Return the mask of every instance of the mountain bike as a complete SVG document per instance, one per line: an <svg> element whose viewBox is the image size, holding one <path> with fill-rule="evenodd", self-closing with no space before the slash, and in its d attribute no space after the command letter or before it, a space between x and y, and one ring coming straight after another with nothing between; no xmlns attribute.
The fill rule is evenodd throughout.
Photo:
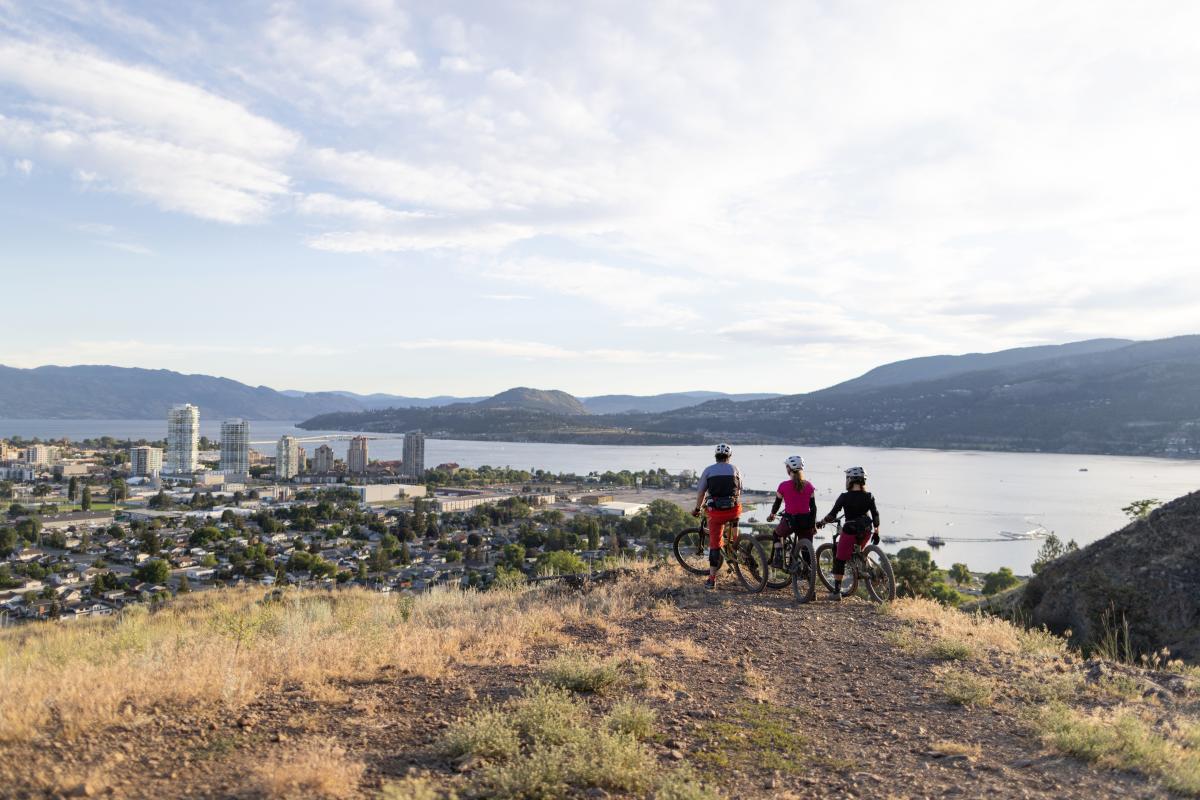
<svg viewBox="0 0 1200 800"><path fill-rule="evenodd" d="M727 569L734 572L746 591L753 593L761 592L767 583L769 559L762 544L753 535L725 535L723 545L724 563ZM707 575L709 570L708 551L709 537L707 515L702 515L698 526L680 531L674 539L672 548L678 562L688 572L698 575ZM726 525L736 533L740 525Z"/></svg>
<svg viewBox="0 0 1200 800"><path fill-rule="evenodd" d="M856 544L852 557L847 561L842 583L841 596L846 597L852 596L862 582L871 601L882 602L894 600L896 595L894 574L888 557L880 547L873 544L863 547ZM825 543L816 548L816 568L819 579L828 591L835 591L832 576L838 538L843 535L850 536L843 528L843 517L836 519L836 532L831 543Z"/></svg>
<svg viewBox="0 0 1200 800"><path fill-rule="evenodd" d="M806 536L798 536L789 524L789 533L782 539L776 539L775 529L773 525L766 527L769 532L757 533L755 538L763 543L769 559L767 588L782 589L791 584L796 602L806 602L815 593L816 575L816 559L812 539ZM758 526L759 531L764 526Z"/></svg>

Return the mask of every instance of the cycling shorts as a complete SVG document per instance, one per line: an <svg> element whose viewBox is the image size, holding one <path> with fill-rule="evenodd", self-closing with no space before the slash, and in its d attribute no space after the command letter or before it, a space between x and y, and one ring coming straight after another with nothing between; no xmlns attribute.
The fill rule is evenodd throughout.
<svg viewBox="0 0 1200 800"><path fill-rule="evenodd" d="M711 549L720 549L723 545L723 530L727 523L736 522L742 511L740 504L733 509L723 510L713 509L708 511L709 545Z"/></svg>
<svg viewBox="0 0 1200 800"><path fill-rule="evenodd" d="M864 548L871 538L872 534L871 530L856 535L851 532L843 530L837 541L836 558L842 561L849 561L852 557L856 546Z"/></svg>
<svg viewBox="0 0 1200 800"><path fill-rule="evenodd" d="M794 533L801 538L807 538L811 540L815 534L815 523L812 514L804 514L792 515L784 513L781 516L774 533L775 540L781 540Z"/></svg>

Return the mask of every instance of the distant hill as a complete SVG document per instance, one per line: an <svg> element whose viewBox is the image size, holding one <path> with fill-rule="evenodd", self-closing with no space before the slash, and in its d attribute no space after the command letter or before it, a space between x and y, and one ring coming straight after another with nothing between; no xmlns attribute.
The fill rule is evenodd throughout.
<svg viewBox="0 0 1200 800"><path fill-rule="evenodd" d="M293 397L263 386L253 387L229 379L200 375L189 375L166 370L96 366L45 366L32 369L20 369L0 366L0 418L160 419L172 404L189 402L199 406L202 418L244 417L254 419L296 420L331 411L358 410L363 407L352 399L332 393L314 393Z"/></svg>
<svg viewBox="0 0 1200 800"><path fill-rule="evenodd" d="M1137 653L1148 653L1167 647L1174 656L1194 661L1200 658L1200 608L1195 600L1200 596L1200 492L1194 492L1156 509L1147 519L1135 521L1119 531L1050 563L1040 574L1008 594L980 603L982 608L1036 626L1045 625L1057 633L1073 631L1073 643L1088 648L1095 646L1116 627L1127 621L1131 647Z"/></svg>
<svg viewBox="0 0 1200 800"><path fill-rule="evenodd" d="M691 391L647 396L623 395L608 395L580 398L587 410L594 414L645 413L665 412L695 405L714 399L725 399L737 402L773 398L782 395L769 393L729 394L707 391Z"/></svg>
<svg viewBox="0 0 1200 800"><path fill-rule="evenodd" d="M975 353L960 355L941 355L903 360L876 367L859 377L822 390L830 394L841 394L940 379L975 371L1018 366L1070 356L1115 350L1133 343L1125 339L1095 339L1066 344L1017 348L989 353Z"/></svg>
<svg viewBox="0 0 1200 800"><path fill-rule="evenodd" d="M541 390L524 387L517 387L480 401L474 404L477 408L534 411L564 415L585 415L589 413L586 407L576 398L566 392L555 390Z"/></svg>
<svg viewBox="0 0 1200 800"><path fill-rule="evenodd" d="M1146 342L1099 341L1058 348L1029 348L992 354L953 357L902 368L892 365L873 371L875 377L808 394L736 402L725 398L659 413L599 414L557 413L553 403L537 406L501 403L502 408L523 413L489 425L488 403L447 406L419 422L405 413L333 414L303 423L304 427L398 431L420 427L449 436L537 441L614 441L624 443L659 442L697 443L723 439L740 442L1126 454L1200 458L1200 335ZM904 371L919 378L895 384Z"/></svg>

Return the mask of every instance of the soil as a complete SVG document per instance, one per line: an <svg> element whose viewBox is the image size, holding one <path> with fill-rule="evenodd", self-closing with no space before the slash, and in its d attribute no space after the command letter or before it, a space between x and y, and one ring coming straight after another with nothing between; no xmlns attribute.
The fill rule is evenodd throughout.
<svg viewBox="0 0 1200 800"><path fill-rule="evenodd" d="M931 659L901 649L888 636L904 624L860 600L793 605L790 589L749 596L726 574L712 593L701 590L702 578L683 578L667 598L677 604L670 614L659 605L618 624L583 625L565 632L575 645L619 655L652 651L657 664L643 699L658 711L660 736L650 745L665 768L688 762L730 798L816 797L831 798L1161 798L1168 794L1142 776L1098 770L1077 761L1047 754L1023 724L1015 707L969 708L949 703L937 688ZM510 697L539 675L537 664L557 650L548 646L532 652L527 666L470 667L438 681L411 676L398 664L356 681L337 685L319 699L292 689L267 696L243 711L225 718L191 717L163 708L127 728L106 731L71 745L34 743L4 747L0 756L10 764L27 764L31 774L56 769L84 776L88 765L109 764L107 779L90 784L61 784L52 796L103 796L127 798L237 798L251 796L246 766L313 737L330 737L368 766L358 794L368 798L387 781L417 771L454 783L466 780L457 766L438 757L434 745L447 724L478 703ZM946 755L937 748L947 741L978 747L978 754ZM44 797L19 781L3 789L8 797ZM700 648L669 648L671 640L690 640ZM613 699L593 696L588 701L600 709ZM585 797L609 796L594 788Z"/></svg>

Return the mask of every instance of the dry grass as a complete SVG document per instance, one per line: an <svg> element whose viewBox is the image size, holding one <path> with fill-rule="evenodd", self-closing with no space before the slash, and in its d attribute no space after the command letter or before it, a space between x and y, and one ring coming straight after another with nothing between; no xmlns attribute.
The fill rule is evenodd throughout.
<svg viewBox="0 0 1200 800"><path fill-rule="evenodd" d="M1157 778L1169 789L1194 796L1200 796L1200 751L1186 729L1172 729L1157 725L1134 709L1123 707L1090 713L1055 704L1042 711L1036 718L1036 726L1045 744L1056 750L1110 768L1135 771Z"/></svg>
<svg viewBox="0 0 1200 800"><path fill-rule="evenodd" d="M0 632L0 744L46 735L69 740L119 723L128 724L150 707L169 707L207 715L229 713L267 693L297 685L328 703L345 703L339 682L374 674L389 664L423 677L441 677L470 665L523 664L530 645L562 641L561 628L602 617L614 625L639 614L647 596L670 582L664 574L649 572L634 579L602 586L587 594L547 601L544 590L528 588L480 593L447 588L411 598L360 591L289 591L280 602L261 602L262 592L253 588L210 591L183 596L152 613L138 605L113 618L98 618L65 625L34 625ZM170 675L172 680L146 681L148 675Z"/></svg>
<svg viewBox="0 0 1200 800"><path fill-rule="evenodd" d="M684 638L669 638L664 640L647 640L642 642L640 646L641 651L648 655L658 657L676 657L688 660L701 660L706 654L703 648L690 639Z"/></svg>
<svg viewBox="0 0 1200 800"><path fill-rule="evenodd" d="M425 778L417 777L409 777L397 782L389 783L384 786L380 796L380 800L457 800L458 794L452 790L444 791L439 791L432 782Z"/></svg>
<svg viewBox="0 0 1200 800"><path fill-rule="evenodd" d="M958 755L965 756L972 760L978 759L981 755L981 748L979 744L962 742L950 740L941 740L933 742L930 746L930 750L943 756L953 756Z"/></svg>
<svg viewBox="0 0 1200 800"><path fill-rule="evenodd" d="M952 667L935 670L937 684L948 700L959 705L978 708L991 706L994 700L995 682L989 677L977 675L966 670Z"/></svg>
<svg viewBox="0 0 1200 800"><path fill-rule="evenodd" d="M334 740L315 740L301 744L265 761L254 761L250 767L251 782L258 793L267 798L319 798L333 800L354 796L365 768L362 762L349 758L344 750Z"/></svg>
<svg viewBox="0 0 1200 800"><path fill-rule="evenodd" d="M1066 652L1066 641L1043 630L1025 630L999 618L967 613L940 604L932 600L920 598L905 598L888 605L887 612L904 621L922 629L923 633L933 634L931 649L940 645L949 653L956 654L948 657L964 658L990 652L995 652L1033 656L1060 656Z"/></svg>
<svg viewBox="0 0 1200 800"><path fill-rule="evenodd" d="M616 687L623 677L620 661L614 658L600 659L581 652L567 652L557 656L545 665L544 671L547 681L556 686L576 692L585 693L603 693Z"/></svg>
<svg viewBox="0 0 1200 800"><path fill-rule="evenodd" d="M628 735L640 741L648 738L653 734L657 716L655 711L650 707L638 702L630 700L622 700L615 704L610 710L606 717L606 722L609 728L615 732Z"/></svg>

